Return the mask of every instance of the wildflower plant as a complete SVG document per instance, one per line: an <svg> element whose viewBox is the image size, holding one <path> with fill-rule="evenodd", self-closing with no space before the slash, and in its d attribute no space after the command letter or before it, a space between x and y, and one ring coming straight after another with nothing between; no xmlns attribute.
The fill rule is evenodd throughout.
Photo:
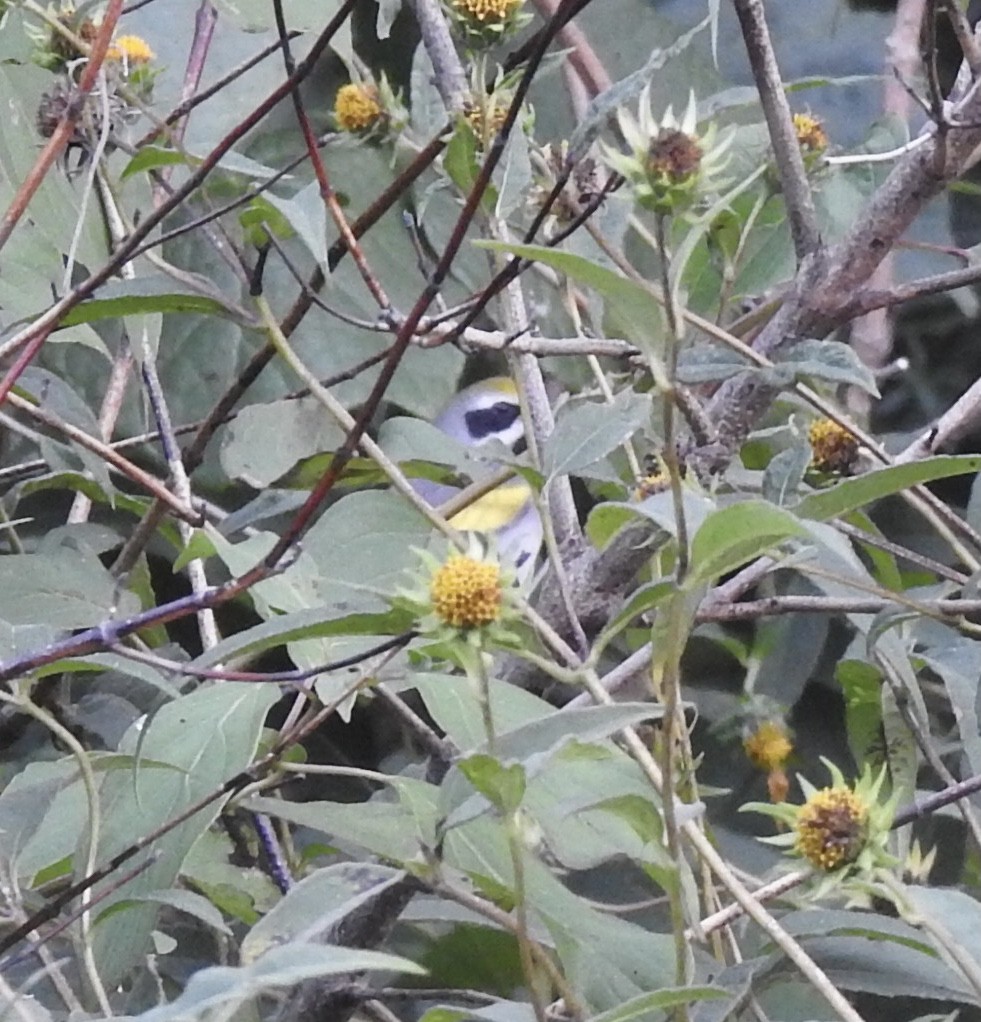
<svg viewBox="0 0 981 1022"><path fill-rule="evenodd" d="M433 1006L407 977L425 964L449 1011L466 1014L484 994L527 1018L697 1017L695 1002L739 990L765 1001L774 975L811 1011L812 987L829 1001L821 1017L854 1018L838 991L849 971L818 982L839 941L867 941L869 1022L897 981L912 997L981 1004L981 988L900 917L836 920L818 942L806 926L734 926L712 964L719 905L781 916L787 903L747 896L740 872L719 861L736 848L746 873L764 874L774 851L745 838L720 790L759 789L763 826L823 892L873 899L890 869L908 887L927 887L930 857L913 851L905 875L891 861L894 790L938 788L934 763L981 778L973 680L981 671L974 616L977 516L940 500L936 480L979 472L977 458L944 454L961 427L917 363L860 366L854 318L884 302L903 342L911 293L941 301L951 246L919 246L898 287L870 275L902 238L923 238L918 212L950 186L981 147L981 70L972 69L913 140L881 124L858 152L829 156L828 132L766 68L752 103L713 63L719 8L600 0L574 5L495 0L329 4L223 4L218 22L162 15L173 5L125 3L100 68L89 53L118 4L1 0L0 312L4 357L0 559L0 820L0 961L14 1013L39 1018L247 1014L258 1022L320 1014L346 1018L364 990L418 1018ZM921 437L906 458L874 466L847 430L819 418L864 388L872 427ZM463 530L460 490L502 513L495 546L436 542L411 490ZM805 738L808 756L849 747L856 762L888 762L890 775L832 776L789 806L791 768ZM972 898L975 844L960 834L940 846L945 876ZM905 409L898 425L873 385L902 386L913 375L936 434ZM498 557L529 513L546 549L513 572ZM471 403L446 404L474 380L505 371L518 387L521 408L492 389ZM882 502L916 495L916 550ZM949 358L947 381L976 396L977 360ZM36 983L31 933L66 967ZM306 940L326 904L342 941ZM742 18L787 7L733 0ZM757 32L748 53L757 72L768 33ZM826 78L802 82L823 107ZM68 147L85 162L66 174Z"/></svg>
<svg viewBox="0 0 981 1022"><path fill-rule="evenodd" d="M426 550L416 550L422 570L414 576L413 585L400 591L396 604L412 612L422 636L453 648L464 646L481 649L496 646L511 647L519 640L514 628L520 618L515 575L509 567L502 564L490 546L474 534L468 534L467 552L450 551L441 559Z"/></svg>
<svg viewBox="0 0 981 1022"><path fill-rule="evenodd" d="M786 828L784 833L760 839L767 843L787 848L791 854L806 861L816 872L826 876L817 889L820 895L826 894L852 874L871 879L879 868L893 869L898 863L888 850L889 835L898 800L896 796L882 798L887 771L885 766L875 774L867 767L853 785L848 784L839 768L829 760L822 759L831 776L831 785L818 789L805 778L798 778L806 800L801 805L753 803L744 806L742 810L758 812L770 816Z"/></svg>
<svg viewBox="0 0 981 1022"><path fill-rule="evenodd" d="M660 119L654 116L651 105L651 84L641 92L636 117L624 108L617 112L617 122L628 149L627 153L607 143L602 144L603 156L608 165L627 180L639 204L650 211L663 215L681 215L723 185L728 150L733 138L733 132L719 132L713 123L700 135L697 131L697 108L694 93L690 94L688 105L679 120L670 105Z"/></svg>

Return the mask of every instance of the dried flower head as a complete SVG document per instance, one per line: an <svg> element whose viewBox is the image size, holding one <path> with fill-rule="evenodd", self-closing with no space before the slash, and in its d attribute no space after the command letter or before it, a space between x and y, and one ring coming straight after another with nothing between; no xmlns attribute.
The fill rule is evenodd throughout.
<svg viewBox="0 0 981 1022"><path fill-rule="evenodd" d="M869 807L848 787L828 787L815 792L800 809L795 825L795 851L818 869L829 872L854 862L864 847L868 831Z"/></svg>
<svg viewBox="0 0 981 1022"><path fill-rule="evenodd" d="M385 114L380 101L378 89L372 84L349 83L339 89L335 98L334 116L340 129L350 133L364 132L374 127Z"/></svg>
<svg viewBox="0 0 981 1022"><path fill-rule="evenodd" d="M858 440L847 430L831 419L823 418L814 421L809 428L808 437L812 450L811 468L819 472L840 475L849 475L854 469L858 458L859 446Z"/></svg>
<svg viewBox="0 0 981 1022"><path fill-rule="evenodd" d="M874 778L868 768L854 785L847 784L840 770L827 760L823 760L831 775L832 784L819 790L802 777L800 781L806 800L802 805L752 803L742 808L771 815L788 828L788 832L762 840L790 848L793 853L805 859L818 871L844 877L849 866L866 874L881 866L894 867L897 861L887 852L887 843L897 802L896 794L883 803L879 799L886 775L885 767Z"/></svg>
<svg viewBox="0 0 981 1022"><path fill-rule="evenodd" d="M99 96L89 95L81 108L65 151L65 166L68 170L72 155L81 155L75 170L86 163L95 149L102 131L104 110ZM36 113L35 122L39 134L45 138L50 138L77 98L75 84L66 73L56 77L51 87L41 96ZM114 92L109 95L110 132L108 146L111 151L115 146L113 135L131 116L131 108Z"/></svg>
<svg viewBox="0 0 981 1022"><path fill-rule="evenodd" d="M98 27L90 17L79 21L73 8L63 10L56 15L57 22L83 42L89 45L93 42L98 32ZM80 59L85 55L84 51L58 29L52 27L47 45L51 55L61 64Z"/></svg>
<svg viewBox="0 0 981 1022"><path fill-rule="evenodd" d="M703 153L702 147L696 137L675 129L664 129L650 143L647 154L647 172L649 177L663 180L671 184L680 184L688 180L700 170Z"/></svg>
<svg viewBox="0 0 981 1022"><path fill-rule="evenodd" d="M731 131L720 139L713 124L703 135L696 134L696 102L692 93L686 110L679 122L670 106L659 121L653 117L650 104L650 85L641 94L637 118L622 109L617 115L620 130L630 150L627 154L608 145L602 144L604 158L611 167L625 177L631 185L641 205L657 213L666 215L682 213L701 197L717 186L732 136Z"/></svg>
<svg viewBox="0 0 981 1022"><path fill-rule="evenodd" d="M498 621L501 615L503 600L503 592L500 564L484 561L454 552L433 575L430 584L430 593L433 609L438 619L452 628L466 630L480 628Z"/></svg>

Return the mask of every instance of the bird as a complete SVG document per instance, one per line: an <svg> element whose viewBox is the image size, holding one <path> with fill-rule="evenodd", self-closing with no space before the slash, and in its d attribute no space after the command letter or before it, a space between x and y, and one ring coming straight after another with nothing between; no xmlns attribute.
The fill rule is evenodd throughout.
<svg viewBox="0 0 981 1022"><path fill-rule="evenodd" d="M516 477L493 489L453 516L449 523L461 531L478 533L491 539L502 562L514 568L520 581L524 581L533 573L543 537L542 525L531 486L522 477ZM448 436L469 447L476 448L496 439L517 454L524 449L525 435L516 386L511 378L500 376L485 379L464 388L455 395L433 421L434 425ZM456 495L460 490L452 485L414 479L412 486L431 505L438 507Z"/></svg>

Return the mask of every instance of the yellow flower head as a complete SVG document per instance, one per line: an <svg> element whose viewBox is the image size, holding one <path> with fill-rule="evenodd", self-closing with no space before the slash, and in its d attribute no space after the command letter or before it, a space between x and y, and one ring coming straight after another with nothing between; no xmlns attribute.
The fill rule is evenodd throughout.
<svg viewBox="0 0 981 1022"><path fill-rule="evenodd" d="M635 488L634 495L635 499L639 501L659 493L669 490L671 486L671 479L667 472L662 469L655 469L640 479Z"/></svg>
<svg viewBox="0 0 981 1022"><path fill-rule="evenodd" d="M783 766L793 750L793 744L784 725L780 721L766 720L743 739L743 748L751 763L760 770L773 771Z"/></svg>
<svg viewBox="0 0 981 1022"><path fill-rule="evenodd" d="M859 443L851 433L830 419L822 418L814 421L810 426L808 436L812 451L811 467L816 471L832 474L849 475L854 468L858 457Z"/></svg>
<svg viewBox="0 0 981 1022"><path fill-rule="evenodd" d="M825 152L828 146L828 138L821 121L809 114L801 113L795 113L792 119L798 142L802 150L807 153L819 155Z"/></svg>
<svg viewBox="0 0 981 1022"><path fill-rule="evenodd" d="M467 20L481 24L492 24L504 22L523 5L523 0L450 0L450 4L455 12Z"/></svg>
<svg viewBox="0 0 981 1022"><path fill-rule="evenodd" d="M795 850L816 868L826 872L831 872L856 860L864 848L868 835L869 806L853 791L846 787L828 787L815 792L799 810L795 826Z"/></svg>
<svg viewBox="0 0 981 1022"><path fill-rule="evenodd" d="M384 114L383 108L379 100L378 89L372 85L350 83L338 89L334 106L334 116L341 130L352 133L361 132L374 127Z"/></svg>
<svg viewBox="0 0 981 1022"><path fill-rule="evenodd" d="M453 628L466 630L480 628L494 623L500 619L504 597L500 566L496 563L484 561L460 554L451 554L444 564L434 572L430 585L430 597L435 615L444 624Z"/></svg>
<svg viewBox="0 0 981 1022"><path fill-rule="evenodd" d="M127 62L131 65L145 64L155 59L155 55L148 44L142 37L135 35L123 35L114 40L107 50L106 60L116 62Z"/></svg>

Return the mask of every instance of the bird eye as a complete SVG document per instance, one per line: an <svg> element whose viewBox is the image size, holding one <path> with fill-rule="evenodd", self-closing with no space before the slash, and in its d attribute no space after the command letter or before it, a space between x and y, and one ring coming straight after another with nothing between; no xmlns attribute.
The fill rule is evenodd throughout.
<svg viewBox="0 0 981 1022"><path fill-rule="evenodd" d="M475 409L466 413L465 417L467 429L470 436L476 444L492 437L499 436L509 429L519 417L520 413L518 405L512 402L506 402L502 401L485 408Z"/></svg>

